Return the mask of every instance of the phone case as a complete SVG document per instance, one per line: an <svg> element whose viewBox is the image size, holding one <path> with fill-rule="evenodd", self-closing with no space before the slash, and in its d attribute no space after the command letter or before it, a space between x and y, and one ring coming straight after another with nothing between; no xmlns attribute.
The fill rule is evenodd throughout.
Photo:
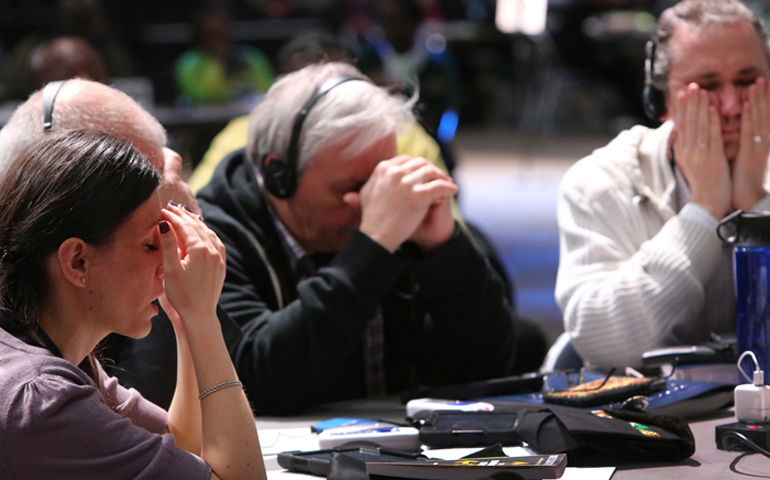
<svg viewBox="0 0 770 480"><path fill-rule="evenodd" d="M483 447L499 443L504 446L512 446L521 444L517 437L514 428L518 416L517 412L481 412L434 411L422 421L419 437L422 443L431 448Z"/></svg>
<svg viewBox="0 0 770 480"><path fill-rule="evenodd" d="M421 453L412 453L383 448L352 446L350 447L338 447L307 452L293 451L279 453L277 457L278 464L285 469L296 472L306 473L327 478L330 469L331 455L335 452L355 458L365 462L400 462L425 458Z"/></svg>

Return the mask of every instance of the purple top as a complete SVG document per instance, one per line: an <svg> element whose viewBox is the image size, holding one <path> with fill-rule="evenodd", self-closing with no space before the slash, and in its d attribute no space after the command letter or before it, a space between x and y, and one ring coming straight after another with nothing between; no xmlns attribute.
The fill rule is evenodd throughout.
<svg viewBox="0 0 770 480"><path fill-rule="evenodd" d="M112 479L211 479L211 469L202 459L176 447L172 434L167 434L167 415L165 411L146 400L137 391L125 389L99 367L101 389L78 367L42 348L29 345L0 328L0 472L3 479L91 479L108 477Z"/></svg>

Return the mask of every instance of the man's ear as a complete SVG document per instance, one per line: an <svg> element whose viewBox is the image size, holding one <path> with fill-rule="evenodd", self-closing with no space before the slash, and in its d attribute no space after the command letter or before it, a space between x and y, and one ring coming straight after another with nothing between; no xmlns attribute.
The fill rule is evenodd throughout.
<svg viewBox="0 0 770 480"><path fill-rule="evenodd" d="M272 162L277 160L280 161L284 159L281 156L273 154L268 154L264 156L263 165L265 166L269 165Z"/></svg>
<svg viewBox="0 0 770 480"><path fill-rule="evenodd" d="M84 288L87 284L87 264L86 257L89 247L82 239L72 237L66 240L61 244L57 252L58 262L58 266L64 278L74 286Z"/></svg>

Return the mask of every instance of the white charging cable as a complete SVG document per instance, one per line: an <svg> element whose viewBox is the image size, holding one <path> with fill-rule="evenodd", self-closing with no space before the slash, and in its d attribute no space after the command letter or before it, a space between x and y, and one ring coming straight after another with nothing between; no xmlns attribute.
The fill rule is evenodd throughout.
<svg viewBox="0 0 770 480"><path fill-rule="evenodd" d="M747 350L739 357L737 364L739 370L746 379L751 381L750 385L746 384L737 386L734 392L736 417L738 421L748 423L765 423L770 421L770 387L764 384L764 372L760 367L758 360L754 352ZM755 363L755 370L751 378L744 370L741 365L743 360L748 354Z"/></svg>

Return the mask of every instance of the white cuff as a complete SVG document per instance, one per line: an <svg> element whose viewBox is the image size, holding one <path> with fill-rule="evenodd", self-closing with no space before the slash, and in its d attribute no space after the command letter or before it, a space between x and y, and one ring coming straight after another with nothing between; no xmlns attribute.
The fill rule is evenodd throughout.
<svg viewBox="0 0 770 480"><path fill-rule="evenodd" d="M770 212L770 194L766 193L760 201L752 208L751 212Z"/></svg>
<svg viewBox="0 0 770 480"><path fill-rule="evenodd" d="M681 209L678 215L681 219L693 222L698 224L715 233L720 220L718 219L706 209L697 203L689 202ZM770 203L767 204L770 208Z"/></svg>

